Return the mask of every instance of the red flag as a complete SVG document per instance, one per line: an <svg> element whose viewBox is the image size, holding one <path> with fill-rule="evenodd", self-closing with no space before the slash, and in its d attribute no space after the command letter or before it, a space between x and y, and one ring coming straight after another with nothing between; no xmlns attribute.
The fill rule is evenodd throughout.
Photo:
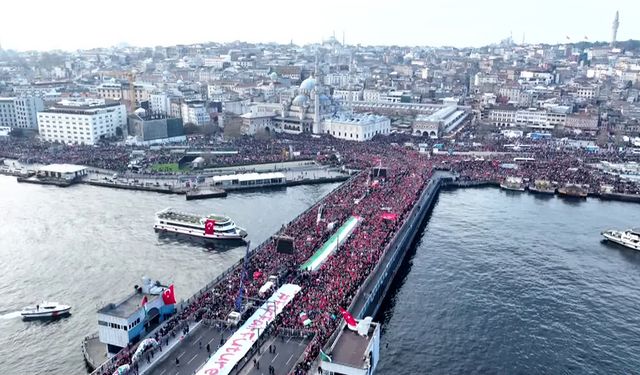
<svg viewBox="0 0 640 375"><path fill-rule="evenodd" d="M347 311L341 307L338 307L340 312L341 313L349 328L353 330L357 329L357 323L353 316Z"/></svg>
<svg viewBox="0 0 640 375"><path fill-rule="evenodd" d="M396 213L386 212L385 212L381 214L381 218L385 220L389 220L393 221L397 220L398 216Z"/></svg>
<svg viewBox="0 0 640 375"><path fill-rule="evenodd" d="M148 303L148 299L146 295L145 295L142 300L141 303L141 307L146 307L144 306Z"/></svg>
<svg viewBox="0 0 640 375"><path fill-rule="evenodd" d="M162 294L163 301L165 305L169 305L177 303L176 302L174 291L174 286L175 285L171 284L168 289L165 289Z"/></svg>
<svg viewBox="0 0 640 375"><path fill-rule="evenodd" d="M212 235L214 234L215 220L209 219L207 219L205 223L205 234L208 235Z"/></svg>

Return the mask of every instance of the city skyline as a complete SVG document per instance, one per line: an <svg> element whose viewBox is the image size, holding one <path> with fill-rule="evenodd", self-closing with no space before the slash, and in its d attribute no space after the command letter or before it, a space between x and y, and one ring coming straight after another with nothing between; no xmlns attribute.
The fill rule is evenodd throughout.
<svg viewBox="0 0 640 375"><path fill-rule="evenodd" d="M379 45L476 47L495 43L512 36L515 43L559 43L585 41L610 41L612 24L617 10L621 14L617 41L640 38L640 25L632 21L632 15L640 12L640 5L628 0L611 1L603 4L590 4L588 8L578 1L556 2L541 0L534 7L523 9L501 0L489 4L463 0L456 3L435 4L406 0L393 3L393 8L388 2L356 0L345 4L334 0L326 0L322 4L302 7L298 3L288 0L268 3L260 2L250 3L243 7L232 3L216 4L186 0L177 5L164 1L130 3L122 0L114 0L103 8L87 7L77 0L65 0L54 3L31 0L5 4L5 14L12 16L0 23L0 43L4 49L27 50L70 50L109 47L124 43L142 47L217 42L243 41L257 43L285 43L306 44L318 42L334 34L340 42L344 33L347 44ZM25 33L25 26L34 31Z"/></svg>

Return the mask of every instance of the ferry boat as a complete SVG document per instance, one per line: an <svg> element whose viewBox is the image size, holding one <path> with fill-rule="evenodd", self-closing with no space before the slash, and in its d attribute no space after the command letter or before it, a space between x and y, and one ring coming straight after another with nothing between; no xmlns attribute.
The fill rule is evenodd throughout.
<svg viewBox="0 0 640 375"><path fill-rule="evenodd" d="M567 184L558 189L558 194L567 197L575 198L586 199L588 195L587 187L579 184Z"/></svg>
<svg viewBox="0 0 640 375"><path fill-rule="evenodd" d="M42 302L42 303L32 306L25 307L21 312L21 315L24 320L43 319L51 319L65 316L70 314L71 306L60 304L56 302Z"/></svg>
<svg viewBox="0 0 640 375"><path fill-rule="evenodd" d="M519 192L525 191L525 185L522 178L518 177L506 177L506 178L500 185L501 188L505 190L514 191L521 191Z"/></svg>
<svg viewBox="0 0 640 375"><path fill-rule="evenodd" d="M546 180L535 180L533 184L529 186L529 191L536 194L547 194L551 195L555 194L556 190L555 186L550 182Z"/></svg>
<svg viewBox="0 0 640 375"><path fill-rule="evenodd" d="M213 214L202 216L175 211L171 207L157 213L154 228L155 232L176 233L208 240L243 240L247 235L246 230L236 226L234 222L228 217L223 215Z"/></svg>
<svg viewBox="0 0 640 375"><path fill-rule="evenodd" d="M640 250L640 230L630 230L623 231L607 230L601 233L603 237L607 240L632 249L636 250Z"/></svg>

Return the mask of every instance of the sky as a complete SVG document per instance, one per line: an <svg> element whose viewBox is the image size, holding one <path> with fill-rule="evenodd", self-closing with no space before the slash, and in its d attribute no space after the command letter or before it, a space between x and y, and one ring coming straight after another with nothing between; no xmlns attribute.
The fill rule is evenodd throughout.
<svg viewBox="0 0 640 375"><path fill-rule="evenodd" d="M347 44L423 46L482 46L497 42L512 35L515 42L520 43L524 37L526 43L565 43L570 36L571 41L611 39L611 26L616 10L620 11L619 40L640 39L640 22L633 18L640 16L640 0L538 0L534 1L504 0L367 0L321 0L316 2L300 0L108 0L3 0L0 27L0 43L4 49L29 50L70 50L112 46L122 43L138 46L188 44L212 41L218 42L243 41L305 44L319 42L335 33L339 41L344 33Z"/></svg>

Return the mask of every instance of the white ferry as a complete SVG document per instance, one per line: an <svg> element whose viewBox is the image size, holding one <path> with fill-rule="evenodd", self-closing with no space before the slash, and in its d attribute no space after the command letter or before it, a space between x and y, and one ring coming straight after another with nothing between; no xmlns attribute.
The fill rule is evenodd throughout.
<svg viewBox="0 0 640 375"><path fill-rule="evenodd" d="M635 250L640 250L640 230L630 230L622 231L610 230L602 232L603 237L607 240Z"/></svg>
<svg viewBox="0 0 640 375"><path fill-rule="evenodd" d="M202 216L174 211L171 207L157 213L154 228L155 232L176 233L208 240L243 240L247 235L246 230L236 226L234 222L228 217L223 215L213 214Z"/></svg>

